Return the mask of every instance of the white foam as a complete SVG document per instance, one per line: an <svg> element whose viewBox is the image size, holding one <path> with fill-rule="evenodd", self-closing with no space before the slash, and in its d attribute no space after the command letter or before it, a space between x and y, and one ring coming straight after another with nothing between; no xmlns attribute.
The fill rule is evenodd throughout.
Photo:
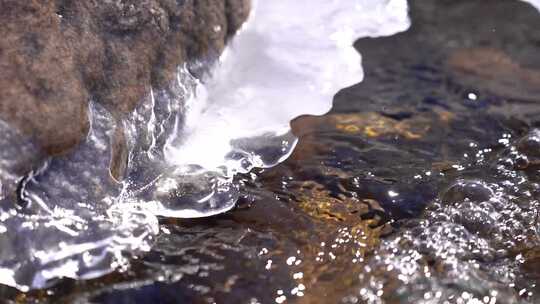
<svg viewBox="0 0 540 304"><path fill-rule="evenodd" d="M407 29L410 25L406 0L381 1L365 0L275 0L255 2L253 13L245 27L235 38L220 60L211 77L198 86L196 95L191 104L196 105L187 112L185 129L176 136L182 137L182 144L167 148L167 159L178 165L196 164L208 169L215 169L227 163L227 155L234 149L231 142L238 138L251 138L265 134L283 135L289 131L289 122L296 117L304 114L319 115L324 114L331 108L333 96L341 89L361 81L363 77L360 54L353 48L353 42L360 37L390 35ZM241 168L228 168L230 172L242 171Z"/></svg>

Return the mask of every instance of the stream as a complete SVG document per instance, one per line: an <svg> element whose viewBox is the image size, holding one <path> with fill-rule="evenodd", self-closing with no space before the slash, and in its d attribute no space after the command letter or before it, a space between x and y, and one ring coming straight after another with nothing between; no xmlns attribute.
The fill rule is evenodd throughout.
<svg viewBox="0 0 540 304"><path fill-rule="evenodd" d="M87 140L68 155L47 160L43 166L21 179L16 200L0 186L0 297L10 303L484 303L537 303L540 299L540 12L540 3L519 1L337 0L262 1L256 1L250 18L216 63L192 63L178 68L178 77L166 91L155 91L122 123L128 135L129 159L124 179L116 180L110 172L115 121L103 106L91 102L91 127ZM10 175L11 161L20 156L14 148L0 151L1 182L20 178ZM7 143L13 131L0 120L0 129ZM193 66L210 64L197 74Z"/></svg>

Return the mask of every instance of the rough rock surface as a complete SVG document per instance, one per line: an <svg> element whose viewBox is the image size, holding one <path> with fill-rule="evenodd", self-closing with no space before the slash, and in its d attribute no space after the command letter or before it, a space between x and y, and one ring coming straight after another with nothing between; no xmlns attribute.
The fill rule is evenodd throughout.
<svg viewBox="0 0 540 304"><path fill-rule="evenodd" d="M38 148L51 155L65 152L76 145L86 136L89 126L87 111L89 101L93 100L106 106L115 116L120 117L133 109L152 88L162 88L174 78L177 66L193 58L203 59L214 57L223 49L228 38L238 29L249 13L250 0L25 0L0 0L0 118L33 140Z"/></svg>

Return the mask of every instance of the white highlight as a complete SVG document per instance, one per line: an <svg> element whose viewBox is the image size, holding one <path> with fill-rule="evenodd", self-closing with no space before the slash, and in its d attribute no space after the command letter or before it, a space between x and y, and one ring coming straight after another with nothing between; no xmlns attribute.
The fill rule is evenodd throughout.
<svg viewBox="0 0 540 304"><path fill-rule="evenodd" d="M540 0L522 0L522 1L530 3L532 5L540 11Z"/></svg>

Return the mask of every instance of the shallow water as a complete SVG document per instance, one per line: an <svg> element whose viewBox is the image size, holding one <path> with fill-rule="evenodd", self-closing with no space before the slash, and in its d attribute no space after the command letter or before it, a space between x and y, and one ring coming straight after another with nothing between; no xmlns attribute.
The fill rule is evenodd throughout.
<svg viewBox="0 0 540 304"><path fill-rule="evenodd" d="M292 121L293 132L300 139L291 157L275 168L260 170L237 177L239 202L235 209L223 215L198 220L160 219L160 231L150 252L132 261L130 267L98 279L86 281L63 281L51 289L22 294L8 288L2 289L2 296L19 302L164 303L461 303L535 303L540 301L540 224L539 219L540 103L540 13L526 3L515 1L410 1L411 29L391 37L359 39L354 46L362 55L365 78L363 82L337 93L332 111L324 116L304 116Z"/></svg>

